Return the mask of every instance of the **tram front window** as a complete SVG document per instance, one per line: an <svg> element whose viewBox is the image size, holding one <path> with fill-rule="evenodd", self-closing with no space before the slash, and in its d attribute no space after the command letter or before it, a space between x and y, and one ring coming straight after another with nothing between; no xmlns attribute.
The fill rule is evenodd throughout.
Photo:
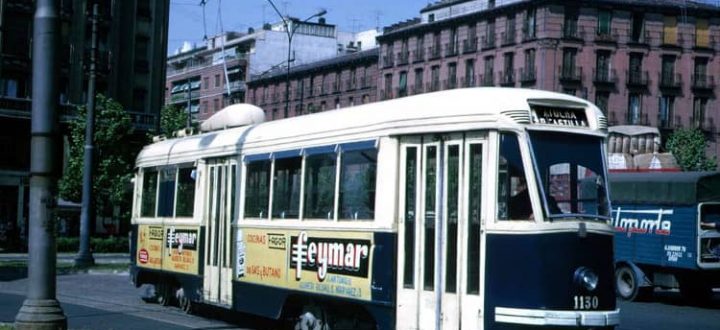
<svg viewBox="0 0 720 330"><path fill-rule="evenodd" d="M542 190L544 194L542 202L549 219L575 218L608 219L609 213L607 189L602 152L603 145L601 137L587 136L555 132L541 132L535 131L530 134L537 174L542 184Z"/></svg>

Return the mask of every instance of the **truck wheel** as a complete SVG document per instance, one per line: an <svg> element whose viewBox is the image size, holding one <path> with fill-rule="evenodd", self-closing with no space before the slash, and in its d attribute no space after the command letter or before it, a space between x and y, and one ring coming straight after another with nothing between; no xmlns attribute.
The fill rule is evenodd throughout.
<svg viewBox="0 0 720 330"><path fill-rule="evenodd" d="M697 278L687 277L681 277L679 281L680 289L681 296L689 303L696 304L703 304L708 303L711 299L713 294L712 287L702 280Z"/></svg>
<svg viewBox="0 0 720 330"><path fill-rule="evenodd" d="M640 291L639 280L636 275L632 268L626 265L622 265L617 268L615 272L616 286L616 291L618 296L624 300L628 301L632 301L636 299Z"/></svg>

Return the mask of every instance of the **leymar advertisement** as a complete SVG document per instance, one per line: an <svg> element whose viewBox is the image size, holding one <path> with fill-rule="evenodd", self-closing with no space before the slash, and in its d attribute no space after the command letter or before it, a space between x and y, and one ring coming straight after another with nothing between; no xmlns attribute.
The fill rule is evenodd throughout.
<svg viewBox="0 0 720 330"><path fill-rule="evenodd" d="M372 233L325 232L248 229L238 229L235 280L349 298L371 300L370 286L371 262L373 248Z"/></svg>
<svg viewBox="0 0 720 330"><path fill-rule="evenodd" d="M199 242L199 228L191 226L151 225L138 225L138 246L136 260L138 266L147 268L192 274L198 274L199 252L198 246Z"/></svg>

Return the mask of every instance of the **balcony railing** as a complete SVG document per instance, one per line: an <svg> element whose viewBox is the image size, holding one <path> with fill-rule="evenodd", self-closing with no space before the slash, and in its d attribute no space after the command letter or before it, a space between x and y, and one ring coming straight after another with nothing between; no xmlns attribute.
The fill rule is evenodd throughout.
<svg viewBox="0 0 720 330"><path fill-rule="evenodd" d="M530 83L534 83L536 80L536 69L533 67L529 67L527 68L521 68L520 71L520 77L521 83L525 84Z"/></svg>
<svg viewBox="0 0 720 330"><path fill-rule="evenodd" d="M428 60L433 60L437 59L441 57L441 48L438 44L437 46L429 47L428 50Z"/></svg>
<svg viewBox="0 0 720 330"><path fill-rule="evenodd" d="M403 97L408 96L408 87L406 86L402 87L397 87L395 90L395 95L397 95L397 97Z"/></svg>
<svg viewBox="0 0 720 330"><path fill-rule="evenodd" d="M611 29L611 31L604 31L596 30L595 41L596 42L612 43L616 43L617 42L619 38L619 34L617 29Z"/></svg>
<svg viewBox="0 0 720 330"><path fill-rule="evenodd" d="M386 55L384 56L383 57L383 68L389 68L394 66L394 56L392 55Z"/></svg>
<svg viewBox="0 0 720 330"><path fill-rule="evenodd" d="M476 79L474 75L470 75L468 76L462 77L460 78L460 82L462 87L475 87L476 85Z"/></svg>
<svg viewBox="0 0 720 330"><path fill-rule="evenodd" d="M582 79L582 68L577 68L572 66L570 67L565 67L561 66L560 68L559 66L560 79L561 81L570 82L580 82Z"/></svg>
<svg viewBox="0 0 720 330"><path fill-rule="evenodd" d="M170 98L170 102L172 103L187 102L188 98L188 93L184 91L172 94ZM190 99L196 99L200 97L200 92L198 91L192 91L190 94Z"/></svg>
<svg viewBox="0 0 720 330"><path fill-rule="evenodd" d="M568 40L574 40L576 41L584 39L584 31L582 27L578 27L577 22L569 24L565 24L561 26L562 34L562 38Z"/></svg>
<svg viewBox="0 0 720 330"><path fill-rule="evenodd" d="M424 93L425 91L424 87L422 83L418 83L418 84L413 85L410 89L412 95L415 95Z"/></svg>
<svg viewBox="0 0 720 330"><path fill-rule="evenodd" d="M457 81L457 77L450 77L450 78L443 81L444 89L454 89L458 87Z"/></svg>
<svg viewBox="0 0 720 330"><path fill-rule="evenodd" d="M468 39L463 40L463 53L467 54L468 53L472 53L477 51L477 37L473 37Z"/></svg>
<svg viewBox="0 0 720 330"><path fill-rule="evenodd" d="M231 91L232 92L238 91L242 91L246 90L246 86L245 81L230 81L229 84L229 88Z"/></svg>
<svg viewBox="0 0 720 330"><path fill-rule="evenodd" d="M483 75L480 75L480 79L479 79L481 87L482 86L494 86L494 74L492 73L487 73Z"/></svg>
<svg viewBox="0 0 720 330"><path fill-rule="evenodd" d="M501 33L502 46L506 46L515 44L516 42L516 34L515 32L512 28L511 30L504 32Z"/></svg>
<svg viewBox="0 0 720 330"><path fill-rule="evenodd" d="M393 93L392 89L385 89L381 91L381 96L380 94L381 100L388 100L393 98Z"/></svg>
<svg viewBox="0 0 720 330"><path fill-rule="evenodd" d="M481 46L482 50L484 50L491 49L496 47L496 43L495 36L494 34L490 34L489 36L483 36L481 39Z"/></svg>
<svg viewBox="0 0 720 330"><path fill-rule="evenodd" d="M515 83L515 78L513 70L509 70L505 71L501 71L499 72L500 80L500 85L503 86L513 86Z"/></svg>
<svg viewBox="0 0 720 330"><path fill-rule="evenodd" d="M707 35L707 40L698 38L698 34L694 34L694 46L696 49L715 50L717 43L715 36L711 35Z"/></svg>
<svg viewBox="0 0 720 330"><path fill-rule="evenodd" d="M427 83L426 91L428 92L432 92L439 91L440 89L440 81L438 80L434 80L429 83Z"/></svg>
<svg viewBox="0 0 720 330"><path fill-rule="evenodd" d="M459 55L458 54L458 44L454 42L453 43L449 43L445 44L445 57L450 57Z"/></svg>
<svg viewBox="0 0 720 330"><path fill-rule="evenodd" d="M413 63L415 63L425 61L425 50L423 49L418 49L414 51L413 50L412 55Z"/></svg>
<svg viewBox="0 0 720 330"><path fill-rule="evenodd" d="M649 79L648 71L638 71L630 70L626 72L627 78L627 84L630 86L637 86L639 87L648 85Z"/></svg>
<svg viewBox="0 0 720 330"><path fill-rule="evenodd" d="M663 30L661 33L661 46L666 47L677 47L682 48L684 44L684 38L683 34L677 31L667 33Z"/></svg>
<svg viewBox="0 0 720 330"><path fill-rule="evenodd" d="M405 52L401 52L397 53L397 65L404 65L408 64L409 60L409 52L407 51L403 51Z"/></svg>
<svg viewBox="0 0 720 330"><path fill-rule="evenodd" d="M681 88L681 84L682 80L681 78L681 74L677 74L665 73L667 74L660 73L659 76L659 86L662 88L668 88L677 89Z"/></svg>
<svg viewBox="0 0 720 330"><path fill-rule="evenodd" d="M370 84L370 79L366 77L361 77L360 82L360 88L363 89L371 88L372 87Z"/></svg>
<svg viewBox="0 0 720 330"><path fill-rule="evenodd" d="M696 90L713 90L715 87L714 77L704 74L694 74L691 76L692 88Z"/></svg>
<svg viewBox="0 0 720 330"><path fill-rule="evenodd" d="M612 69L612 70L605 69L603 70L593 69L593 80L595 83L606 84L615 84L617 81L616 70Z"/></svg>
<svg viewBox="0 0 720 330"><path fill-rule="evenodd" d="M354 90L356 89L356 85L357 83L355 79L348 79L346 80L345 81L346 90L348 91Z"/></svg>
<svg viewBox="0 0 720 330"><path fill-rule="evenodd" d="M652 39L651 39L649 31L645 30L644 30L636 36L631 35L633 34L628 34L627 39L627 44L631 45L642 46L648 46L650 43Z"/></svg>

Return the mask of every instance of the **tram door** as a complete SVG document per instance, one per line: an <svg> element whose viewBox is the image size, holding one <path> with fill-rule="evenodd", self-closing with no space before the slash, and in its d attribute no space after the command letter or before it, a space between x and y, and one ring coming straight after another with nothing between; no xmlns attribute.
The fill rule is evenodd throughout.
<svg viewBox="0 0 720 330"><path fill-rule="evenodd" d="M224 160L220 161L210 161L207 168L209 173L205 176L208 181L206 186L208 199L206 202L205 215L206 220L205 241L204 298L206 302L230 306L232 302L232 291L231 234L232 230L231 225L235 212L236 173L237 165L234 160Z"/></svg>
<svg viewBox="0 0 720 330"><path fill-rule="evenodd" d="M481 269L481 249L482 245L481 222L483 193L482 172L486 158L485 137L478 135L449 134L407 138L401 142L399 254L397 327L408 329L449 329L470 328L477 329L482 326Z"/></svg>

